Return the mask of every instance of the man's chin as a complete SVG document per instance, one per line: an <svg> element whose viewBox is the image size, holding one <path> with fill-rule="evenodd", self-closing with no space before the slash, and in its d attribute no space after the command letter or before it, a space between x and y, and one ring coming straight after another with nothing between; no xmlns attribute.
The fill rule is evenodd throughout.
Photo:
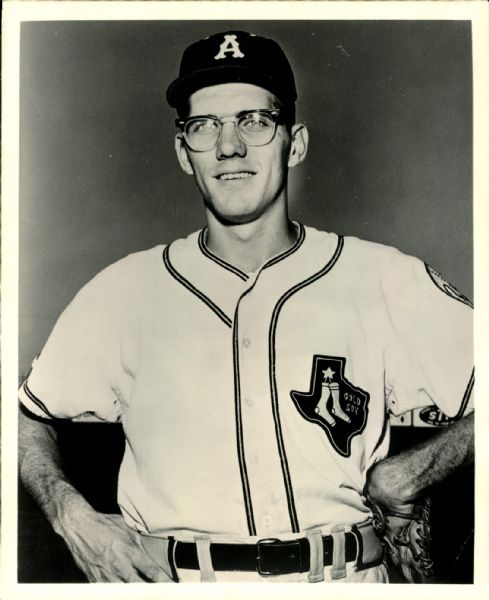
<svg viewBox="0 0 489 600"><path fill-rule="evenodd" d="M228 211L217 208L215 205L205 202L207 209L211 211L215 218L223 225L240 225L250 223L256 220L261 215L260 211Z"/></svg>
<svg viewBox="0 0 489 600"><path fill-rule="evenodd" d="M256 220L258 216L252 215L224 215L215 213L215 216L220 223L224 225L230 226L235 225L242 225L250 223Z"/></svg>

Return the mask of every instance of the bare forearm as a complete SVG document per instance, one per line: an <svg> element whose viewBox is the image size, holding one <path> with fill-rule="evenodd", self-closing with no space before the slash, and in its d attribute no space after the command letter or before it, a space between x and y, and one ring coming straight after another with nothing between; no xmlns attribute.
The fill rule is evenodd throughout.
<svg viewBox="0 0 489 600"><path fill-rule="evenodd" d="M400 508L411 503L426 489L432 485L441 481L459 468L473 463L474 457L474 418L473 414L455 423L430 439L399 454L382 461L373 467L369 473L367 484L367 489L371 496L387 506Z"/></svg>
<svg viewBox="0 0 489 600"><path fill-rule="evenodd" d="M25 486L37 501L57 533L63 537L76 563L87 576L89 581L171 581L171 576L149 558L143 549L137 532L128 529L121 515L107 515L96 512L74 487L68 481L61 467L61 462L54 428L47 424L29 418L19 412L19 467L22 480Z"/></svg>
<svg viewBox="0 0 489 600"><path fill-rule="evenodd" d="M61 461L58 449L55 429L51 425L30 419L20 412L19 417L19 470L22 481L26 488L35 499L58 534L63 535L70 513L83 511L87 512L94 511L76 489L70 484L61 467Z"/></svg>

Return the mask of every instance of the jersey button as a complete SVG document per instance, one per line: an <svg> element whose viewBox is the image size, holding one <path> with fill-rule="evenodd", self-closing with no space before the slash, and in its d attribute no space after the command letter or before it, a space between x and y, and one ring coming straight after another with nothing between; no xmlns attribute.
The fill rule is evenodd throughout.
<svg viewBox="0 0 489 600"><path fill-rule="evenodd" d="M272 525L272 517L268 514L264 516L262 521L264 526L268 528L269 527Z"/></svg>
<svg viewBox="0 0 489 600"><path fill-rule="evenodd" d="M252 398L248 397L245 399L245 403L250 407L252 407L254 406L254 402Z"/></svg>
<svg viewBox="0 0 489 600"><path fill-rule="evenodd" d="M276 504L281 500L281 496L278 493L272 492L271 497L271 502L272 504Z"/></svg>
<svg viewBox="0 0 489 600"><path fill-rule="evenodd" d="M242 343L245 348L248 348L250 346L251 342L252 341L248 338L243 338Z"/></svg>
<svg viewBox="0 0 489 600"><path fill-rule="evenodd" d="M253 454L251 457L251 462L255 464L257 464L259 461L259 455L257 454Z"/></svg>

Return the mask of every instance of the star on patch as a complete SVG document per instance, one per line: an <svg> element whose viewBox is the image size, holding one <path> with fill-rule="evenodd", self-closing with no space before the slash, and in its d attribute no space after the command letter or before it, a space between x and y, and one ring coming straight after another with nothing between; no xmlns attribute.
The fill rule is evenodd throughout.
<svg viewBox="0 0 489 600"><path fill-rule="evenodd" d="M335 373L329 366L328 369L322 371L324 381L327 382L328 380L331 381Z"/></svg>

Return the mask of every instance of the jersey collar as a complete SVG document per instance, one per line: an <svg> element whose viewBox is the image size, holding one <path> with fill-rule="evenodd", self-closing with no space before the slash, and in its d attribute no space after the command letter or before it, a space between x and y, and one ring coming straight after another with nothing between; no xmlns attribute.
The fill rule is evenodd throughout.
<svg viewBox="0 0 489 600"><path fill-rule="evenodd" d="M229 263L212 252L208 247L206 243L208 228L206 227L200 231L198 238L198 245L200 250L204 256L213 261L221 267L234 274L242 280L246 281L252 276ZM278 263L291 255L299 249L303 243L305 238L305 231L304 226L300 223L293 221L293 224L297 232L296 238L292 245L287 249L274 256L264 263L255 273L257 273Z"/></svg>

